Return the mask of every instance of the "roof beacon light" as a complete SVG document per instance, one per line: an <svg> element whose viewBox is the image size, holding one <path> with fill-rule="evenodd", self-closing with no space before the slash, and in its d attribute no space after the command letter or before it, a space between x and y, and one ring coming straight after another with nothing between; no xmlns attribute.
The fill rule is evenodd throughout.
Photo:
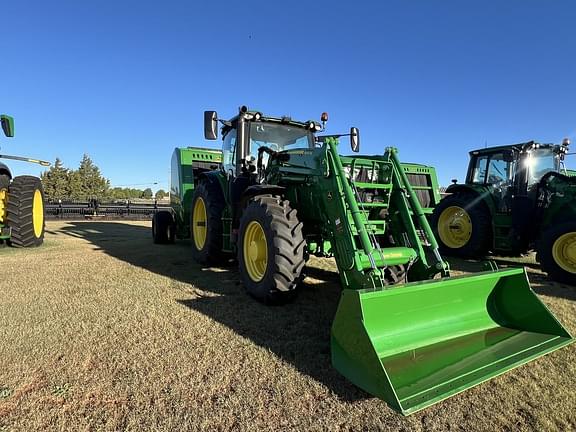
<svg viewBox="0 0 576 432"><path fill-rule="evenodd" d="M323 130L325 129L325 125L328 120L328 114L327 112L323 112L321 115L322 129Z"/></svg>

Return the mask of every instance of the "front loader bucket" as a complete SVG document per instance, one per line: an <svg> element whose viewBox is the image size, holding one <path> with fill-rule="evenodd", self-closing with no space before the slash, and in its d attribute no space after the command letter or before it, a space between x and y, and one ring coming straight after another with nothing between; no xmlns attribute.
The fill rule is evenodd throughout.
<svg viewBox="0 0 576 432"><path fill-rule="evenodd" d="M406 415L440 401L572 342L572 337L553 316L530 288L526 272L522 268L412 283L382 290L344 290L339 305L332 328L331 346L333 366L356 385L387 402L391 407Z"/></svg>

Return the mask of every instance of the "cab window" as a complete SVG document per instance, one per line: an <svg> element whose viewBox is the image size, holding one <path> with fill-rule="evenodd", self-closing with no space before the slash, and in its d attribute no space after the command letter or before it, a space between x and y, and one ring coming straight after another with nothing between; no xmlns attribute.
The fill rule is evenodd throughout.
<svg viewBox="0 0 576 432"><path fill-rule="evenodd" d="M231 129L223 138L223 165L225 172L229 172L231 169L234 173L235 167L235 158L236 136L236 129Z"/></svg>
<svg viewBox="0 0 576 432"><path fill-rule="evenodd" d="M514 162L511 154L502 152L488 155L477 156L474 166L471 180L473 183L486 184L501 186L511 184L513 178L514 166Z"/></svg>
<svg viewBox="0 0 576 432"><path fill-rule="evenodd" d="M488 156L480 156L476 158L476 160L472 175L472 183L484 183L486 174L486 170L488 158Z"/></svg>

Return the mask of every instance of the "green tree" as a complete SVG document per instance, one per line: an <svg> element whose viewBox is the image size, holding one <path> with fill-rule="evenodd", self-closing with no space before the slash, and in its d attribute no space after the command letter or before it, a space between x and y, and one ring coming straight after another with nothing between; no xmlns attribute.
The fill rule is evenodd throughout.
<svg viewBox="0 0 576 432"><path fill-rule="evenodd" d="M146 188L142 193L141 198L148 199L152 199L153 195L151 188Z"/></svg>
<svg viewBox="0 0 576 432"><path fill-rule="evenodd" d="M156 192L155 196L156 200L162 200L168 194L162 189L160 189Z"/></svg>
<svg viewBox="0 0 576 432"><path fill-rule="evenodd" d="M84 154L79 166L78 170L72 172L70 176L70 194L73 199L93 199L91 198L102 199L107 197L110 186L109 180L103 177L100 172L100 169L96 166L88 155Z"/></svg>
<svg viewBox="0 0 576 432"><path fill-rule="evenodd" d="M62 161L57 157L54 164L48 171L43 172L41 175L41 179L43 186L45 195L47 199L52 200L67 199L70 195L70 171L62 165Z"/></svg>

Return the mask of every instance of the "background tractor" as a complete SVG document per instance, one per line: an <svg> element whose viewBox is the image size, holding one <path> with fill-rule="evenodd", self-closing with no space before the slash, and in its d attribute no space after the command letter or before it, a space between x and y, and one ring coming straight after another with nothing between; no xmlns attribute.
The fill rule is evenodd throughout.
<svg viewBox="0 0 576 432"><path fill-rule="evenodd" d="M223 128L222 162L201 171L190 162L185 169L181 149L175 149L171 194L178 195L171 211L156 217L154 236L171 239L190 233L192 254L200 264L218 264L235 257L244 287L251 296L266 303L281 303L293 298L299 288L308 256L334 256L343 289L331 332L331 356L334 367L356 385L386 401L393 408L407 415L567 344L573 340L530 289L524 269L492 270L470 276L450 277L449 266L441 256L422 204L431 204L438 194L434 168L400 163L396 148L387 148L383 155L340 156L338 150L339 137L348 136L353 153L359 150L359 131L355 128L343 135L317 135L324 130L327 114L322 114L321 123L313 121L300 122L287 117L269 117L241 106L237 115L228 120L219 119L215 111L205 111L205 138L217 139L219 122ZM195 176L179 177L185 171Z"/></svg>
<svg viewBox="0 0 576 432"><path fill-rule="evenodd" d="M554 280L576 285L576 177L562 165L568 151L569 141L565 140L561 145L543 144L532 142L470 151L470 161L465 184L451 184L446 191L449 195L440 202L433 212L432 223L443 251L451 255L473 257L481 257L490 252L506 255L518 255L533 250L537 250L537 258L543 270Z"/></svg>
<svg viewBox="0 0 576 432"><path fill-rule="evenodd" d="M36 177L27 175L19 176L13 178L8 166L0 162L0 242L9 244L18 247L27 247L38 246L43 243L45 224L44 194L40 179ZM5 115L0 116L2 129L6 137L14 137L14 121L12 117ZM0 155L0 158L37 163L43 166L50 166L48 162L16 156Z"/></svg>

